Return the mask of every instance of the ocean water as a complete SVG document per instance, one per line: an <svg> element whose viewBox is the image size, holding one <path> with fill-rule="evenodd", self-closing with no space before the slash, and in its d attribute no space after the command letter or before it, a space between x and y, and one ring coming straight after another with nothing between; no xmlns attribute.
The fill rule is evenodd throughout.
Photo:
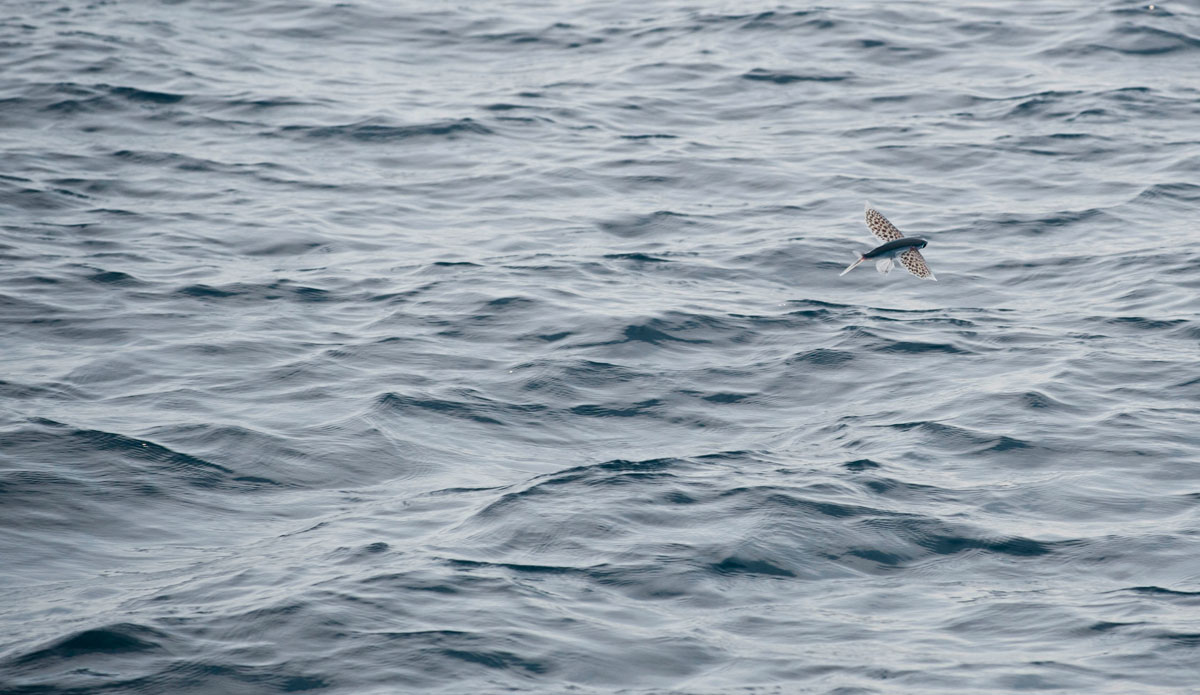
<svg viewBox="0 0 1200 695"><path fill-rule="evenodd" d="M1197 693L1200 682L1200 8L1193 1L917 2L419 2L11 0L0 21L0 693L932 693ZM837 274L873 242L862 220L867 199L908 235L921 234L937 283L863 267Z"/></svg>

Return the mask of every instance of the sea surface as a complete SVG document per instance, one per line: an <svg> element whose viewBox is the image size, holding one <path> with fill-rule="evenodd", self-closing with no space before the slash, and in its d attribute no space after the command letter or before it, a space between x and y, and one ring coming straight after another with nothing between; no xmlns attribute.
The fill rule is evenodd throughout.
<svg viewBox="0 0 1200 695"><path fill-rule="evenodd" d="M1189 0L927 1L810 3L606 0L523 2L11 0L0 5L0 685L2 694L508 693L753 694L1200 693L1200 6ZM846 264L874 245L862 218L866 199L908 235L923 235L936 282Z"/></svg>

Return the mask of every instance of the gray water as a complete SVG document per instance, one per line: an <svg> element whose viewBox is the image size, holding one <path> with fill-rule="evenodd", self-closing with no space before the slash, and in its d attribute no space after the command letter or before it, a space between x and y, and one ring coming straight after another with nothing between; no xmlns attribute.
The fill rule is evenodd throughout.
<svg viewBox="0 0 1200 695"><path fill-rule="evenodd" d="M825 5L713 2L6 2L0 27L0 688L7 693L1009 693L1200 693L1200 254L1195 222L1200 190L1200 8L1189 2L850 2ZM938 282L844 266L875 243L862 221L866 199L924 248Z"/></svg>

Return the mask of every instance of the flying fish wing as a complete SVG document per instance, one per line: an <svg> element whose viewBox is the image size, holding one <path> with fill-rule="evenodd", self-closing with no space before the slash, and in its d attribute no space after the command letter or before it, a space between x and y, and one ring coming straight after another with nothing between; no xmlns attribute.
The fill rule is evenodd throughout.
<svg viewBox="0 0 1200 695"><path fill-rule="evenodd" d="M928 266L924 258L918 249L914 248L910 248L899 255L899 262L912 274L920 278L936 281L936 278Z"/></svg>
<svg viewBox="0 0 1200 695"><path fill-rule="evenodd" d="M881 214L870 205L869 201L865 206L865 219L867 225L875 237L884 243L896 240L903 237L900 231Z"/></svg>

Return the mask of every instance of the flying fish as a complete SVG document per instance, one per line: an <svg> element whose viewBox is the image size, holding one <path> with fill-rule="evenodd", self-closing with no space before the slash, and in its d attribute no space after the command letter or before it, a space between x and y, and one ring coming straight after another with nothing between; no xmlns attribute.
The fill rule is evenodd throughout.
<svg viewBox="0 0 1200 695"><path fill-rule="evenodd" d="M867 225L875 237L883 243L875 248L860 255L857 260L844 270L842 276L866 260L875 260L877 269L880 273L887 274L897 262L917 277L937 281L919 250L927 245L927 240L916 237L904 237L898 229L868 203L865 206L865 217Z"/></svg>

